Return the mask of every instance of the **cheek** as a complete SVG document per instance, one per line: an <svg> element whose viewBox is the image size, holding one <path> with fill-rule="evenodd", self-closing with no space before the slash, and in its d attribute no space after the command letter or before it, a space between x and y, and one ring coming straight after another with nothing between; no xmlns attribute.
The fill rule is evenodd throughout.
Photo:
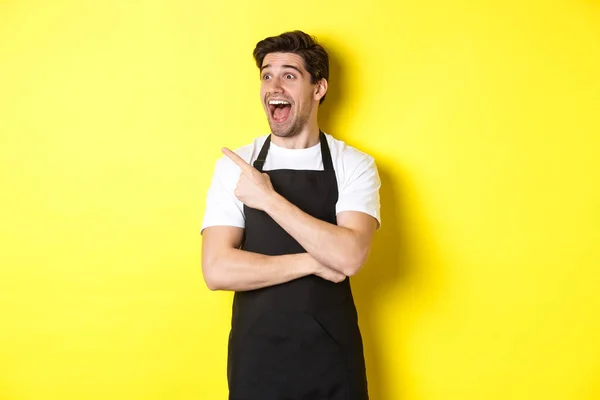
<svg viewBox="0 0 600 400"><path fill-rule="evenodd" d="M271 89L269 83L266 81L261 81L260 87L260 91L261 97L265 98L264 97L270 90Z"/></svg>
<svg viewBox="0 0 600 400"><path fill-rule="evenodd" d="M304 106L308 106L312 101L313 97L313 92L310 90L306 90L299 94L299 98L300 98Z"/></svg>

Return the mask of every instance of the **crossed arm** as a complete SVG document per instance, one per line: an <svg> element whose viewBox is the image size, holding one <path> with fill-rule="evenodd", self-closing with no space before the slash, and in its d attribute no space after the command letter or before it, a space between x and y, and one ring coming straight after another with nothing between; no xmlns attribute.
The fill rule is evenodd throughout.
<svg viewBox="0 0 600 400"><path fill-rule="evenodd" d="M377 222L372 216L359 212L343 212L337 215L337 225L324 222L305 213L274 191L268 175L260 172L246 162L236 154L227 149L223 149L224 154L239 166L242 170L235 194L239 200L250 207L265 211L277 223L302 245L308 253L278 256L267 256L240 250L244 229L233 227L208 227L203 232L202 265L204 277L210 290L251 290L282 283L313 274L337 283L357 272L367 260Z"/></svg>

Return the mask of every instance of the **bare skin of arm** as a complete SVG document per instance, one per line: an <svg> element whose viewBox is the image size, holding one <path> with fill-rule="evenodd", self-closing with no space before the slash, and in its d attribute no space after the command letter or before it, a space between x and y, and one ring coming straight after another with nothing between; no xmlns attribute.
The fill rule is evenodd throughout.
<svg viewBox="0 0 600 400"><path fill-rule="evenodd" d="M306 214L284 198L275 193L271 203L266 209L267 213L303 247L310 254L319 262L347 276L351 276L357 273L367 260L371 246L372 239L377 226L376 220L368 214L357 212L344 212L339 214L337 218L338 225L325 222Z"/></svg>
<svg viewBox="0 0 600 400"><path fill-rule="evenodd" d="M346 276L323 265L308 253L274 256L268 256L250 252L239 249L243 236L244 229L235 227L217 226L206 228L203 233L202 254L202 268L205 281L210 290L247 291L272 286L313 274L336 283L344 280Z"/></svg>

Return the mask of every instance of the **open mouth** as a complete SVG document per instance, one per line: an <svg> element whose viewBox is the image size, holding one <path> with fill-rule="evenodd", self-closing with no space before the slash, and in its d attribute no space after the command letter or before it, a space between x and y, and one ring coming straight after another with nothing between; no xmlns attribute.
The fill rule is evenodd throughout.
<svg viewBox="0 0 600 400"><path fill-rule="evenodd" d="M270 100L268 103L269 110L272 121L276 123L281 123L285 122L288 118L290 114L291 110L291 105L289 101L283 100Z"/></svg>

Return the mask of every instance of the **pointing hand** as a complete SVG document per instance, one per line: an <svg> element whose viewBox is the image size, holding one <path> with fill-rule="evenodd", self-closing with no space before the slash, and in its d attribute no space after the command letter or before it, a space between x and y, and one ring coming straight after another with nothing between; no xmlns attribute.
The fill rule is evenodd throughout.
<svg viewBox="0 0 600 400"><path fill-rule="evenodd" d="M244 204L249 207L264 211L275 193L268 174L262 173L242 159L239 155L227 148L222 149L223 154L233 161L233 162L240 167L241 171L240 177L236 188L234 192L235 196Z"/></svg>

